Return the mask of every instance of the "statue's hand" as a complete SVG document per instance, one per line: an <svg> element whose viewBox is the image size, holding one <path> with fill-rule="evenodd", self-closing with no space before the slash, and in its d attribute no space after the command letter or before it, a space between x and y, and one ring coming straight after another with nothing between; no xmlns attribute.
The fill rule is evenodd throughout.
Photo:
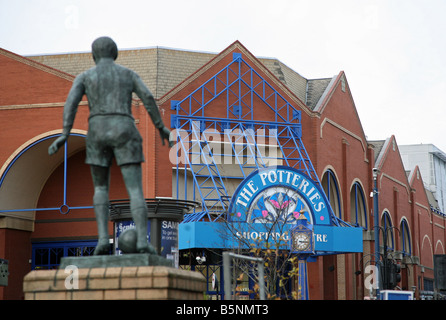
<svg viewBox="0 0 446 320"><path fill-rule="evenodd" d="M171 133L169 129L166 129L168 128L164 126L160 128L159 127L160 137L161 135L162 144L165 145L165 141L163 140L167 140L169 145L169 147L171 147L173 146L173 142L170 138Z"/></svg>
<svg viewBox="0 0 446 320"><path fill-rule="evenodd" d="M54 141L50 146L48 150L49 155L52 155L58 151L61 146L65 143L68 137L67 136L63 134Z"/></svg>

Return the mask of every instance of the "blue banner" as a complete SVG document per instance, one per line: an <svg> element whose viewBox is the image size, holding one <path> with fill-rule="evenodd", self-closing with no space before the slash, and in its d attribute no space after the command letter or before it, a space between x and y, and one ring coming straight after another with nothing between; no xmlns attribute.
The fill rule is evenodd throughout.
<svg viewBox="0 0 446 320"><path fill-rule="evenodd" d="M275 166L254 171L240 183L233 195L228 209L229 215L228 222L192 222L179 224L179 249L200 248L219 248L226 249L247 248L251 247L290 250L291 229L296 227L299 217L305 216L309 227L313 232L313 239L315 255L355 252L362 252L363 248L362 233L362 228L348 227L340 227L332 224L332 211L324 192L318 184L302 172L293 168L282 166Z"/></svg>
<svg viewBox="0 0 446 320"><path fill-rule="evenodd" d="M200 248L219 248L223 249L246 248L253 245L257 245L264 248L269 247L289 250L289 245L290 235L289 230L295 225L289 224L284 224L273 228L273 224L242 223L191 222L179 224L179 249ZM313 225L314 233L315 255L359 252L363 252L363 245L362 228L329 226Z"/></svg>

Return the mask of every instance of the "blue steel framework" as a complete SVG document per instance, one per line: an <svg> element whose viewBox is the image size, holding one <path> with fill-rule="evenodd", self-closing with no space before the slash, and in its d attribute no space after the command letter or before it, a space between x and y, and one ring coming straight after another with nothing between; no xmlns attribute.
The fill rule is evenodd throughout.
<svg viewBox="0 0 446 320"><path fill-rule="evenodd" d="M267 167L271 162L295 168L303 172L322 188L321 184L302 141L301 113L276 90L254 69L246 61L240 53L233 53L232 61L182 100L171 100L171 109L176 112L171 116L171 127L176 129L176 198L191 196L195 201L201 201L201 208L195 208L192 213L185 215L183 223L190 223L204 221L217 222L227 219L228 209L231 198L229 183L240 182L247 177L252 170ZM211 295L217 294L223 297L223 288L224 278L219 265L208 264L199 268L210 284L212 274L220 272L220 288L214 290L208 289L207 293ZM266 108L273 111L273 116L268 122L256 119L255 109ZM332 226L343 227L353 227L334 214L333 210L329 206L330 222ZM230 163L238 166L239 171L222 174L221 169L227 158L231 159ZM265 147L265 145L275 145L278 152L275 157L265 153ZM220 118L211 113L211 107L217 108L226 112L226 116ZM323 193L326 203L329 203L327 196ZM222 106L222 99L227 104ZM222 144L226 149L222 152ZM193 187L188 184L192 181ZM254 284L250 282L250 287Z"/></svg>
<svg viewBox="0 0 446 320"><path fill-rule="evenodd" d="M171 101L171 109L177 111L171 117L171 127L177 131L177 155L181 153L182 157L177 159L176 170L176 197L180 198L180 191L184 192L186 199L188 189L192 189L194 199L201 199L201 208L185 216L183 223L201 221L210 221L215 222L225 218L231 196L224 181L245 179L250 169L264 169L272 159L288 166L300 170L314 180L317 184L321 184L302 141L301 113L276 90L254 69L245 61L240 53L233 53L233 58L231 62L181 101ZM241 175L221 175L218 165L229 156L239 168ZM211 117L209 106L218 99L226 101L226 118ZM260 121L255 119L255 108L268 108L273 111L274 118L269 121ZM279 151L274 159L265 154L265 148L259 141L263 143L267 140L276 143ZM216 151L210 145L217 140L230 144L231 154ZM329 208L332 226L348 225L333 214L333 209ZM187 186L189 173L193 182L193 189ZM180 174L184 174L184 186L180 185Z"/></svg>

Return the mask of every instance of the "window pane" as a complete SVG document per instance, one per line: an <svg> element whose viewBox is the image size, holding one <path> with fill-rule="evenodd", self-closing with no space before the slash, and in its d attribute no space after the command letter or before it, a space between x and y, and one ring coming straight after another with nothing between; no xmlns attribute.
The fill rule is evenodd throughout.
<svg viewBox="0 0 446 320"><path fill-rule="evenodd" d="M367 213L364 194L361 187L359 183L355 183L352 188L350 196L351 219L353 223L366 229L367 229L367 218L366 211Z"/></svg>
<svg viewBox="0 0 446 320"><path fill-rule="evenodd" d="M70 242L59 242L33 243L33 254L32 269L52 269L57 267L60 263L62 257L67 256L89 256L93 254L97 241L81 241L83 242L75 241Z"/></svg>
<svg viewBox="0 0 446 320"><path fill-rule="evenodd" d="M341 215L341 211L339 191L338 185L335 176L331 170L328 170L324 175L321 183L329 201L334 213L338 218L342 218Z"/></svg>
<svg viewBox="0 0 446 320"><path fill-rule="evenodd" d="M401 239L402 243L402 247L403 255L408 256L412 255L411 254L411 243L409 230L408 226L407 221L403 220L401 223L401 231L402 235Z"/></svg>

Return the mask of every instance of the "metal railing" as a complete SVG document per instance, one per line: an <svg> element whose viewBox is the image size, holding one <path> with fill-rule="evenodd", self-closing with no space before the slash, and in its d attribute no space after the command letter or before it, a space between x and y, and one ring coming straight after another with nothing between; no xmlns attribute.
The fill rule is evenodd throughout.
<svg viewBox="0 0 446 320"><path fill-rule="evenodd" d="M235 259L245 260L247 261L256 262L258 267L259 291L259 296L260 300L265 300L265 292L264 269L264 262L262 258L258 258L236 254L231 252L225 251L227 252L223 252L223 264L224 280L224 284L225 300L232 300L231 287L232 280L231 275L231 261Z"/></svg>

